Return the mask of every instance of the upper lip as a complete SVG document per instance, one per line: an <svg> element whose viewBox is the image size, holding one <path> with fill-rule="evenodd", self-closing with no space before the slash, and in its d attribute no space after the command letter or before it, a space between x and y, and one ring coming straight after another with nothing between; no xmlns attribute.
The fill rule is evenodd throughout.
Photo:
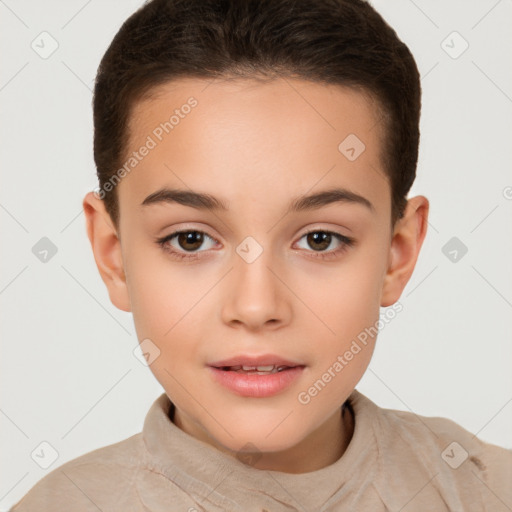
<svg viewBox="0 0 512 512"><path fill-rule="evenodd" d="M298 366L304 366L303 364L290 360L284 358L280 356L272 354L252 355L242 355L244 354L231 357L227 359L219 360L207 365L219 368L229 366L268 366L272 365L293 367Z"/></svg>

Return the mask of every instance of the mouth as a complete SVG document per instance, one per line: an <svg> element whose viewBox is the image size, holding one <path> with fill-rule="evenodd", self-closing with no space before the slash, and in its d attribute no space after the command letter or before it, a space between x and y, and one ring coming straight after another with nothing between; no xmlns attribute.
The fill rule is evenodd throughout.
<svg viewBox="0 0 512 512"><path fill-rule="evenodd" d="M262 398L271 396L282 392L292 385L302 375L306 365L293 361L287 360L275 355L252 356L242 355L209 364L211 374L215 381L236 394L246 397Z"/></svg>
<svg viewBox="0 0 512 512"><path fill-rule="evenodd" d="M255 366L239 365L234 366L230 366L214 367L224 371L229 371L251 375L265 375L277 373L287 370L291 368L295 368L297 366L277 365L263 365Z"/></svg>
<svg viewBox="0 0 512 512"><path fill-rule="evenodd" d="M216 361L208 364L209 366L226 371L258 372L273 373L283 371L289 368L294 368L298 366L306 366L301 362L295 361L273 354L263 354L259 355L241 354L225 359Z"/></svg>

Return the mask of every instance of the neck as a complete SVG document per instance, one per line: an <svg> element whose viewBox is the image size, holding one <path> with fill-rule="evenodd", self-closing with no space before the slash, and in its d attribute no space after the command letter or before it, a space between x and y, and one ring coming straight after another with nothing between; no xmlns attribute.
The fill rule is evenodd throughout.
<svg viewBox="0 0 512 512"><path fill-rule="evenodd" d="M256 469L277 471L281 472L297 474L319 470L336 462L345 452L352 438L355 422L352 408L348 400L331 417L296 445L285 450L272 452L258 452L254 453L244 452L243 460L251 461L250 465ZM234 457L238 454L226 448L210 436L204 435L200 439L215 447L220 451ZM187 428L182 423L179 415L174 415L175 407L173 406L169 414L170 418L181 430L188 432Z"/></svg>

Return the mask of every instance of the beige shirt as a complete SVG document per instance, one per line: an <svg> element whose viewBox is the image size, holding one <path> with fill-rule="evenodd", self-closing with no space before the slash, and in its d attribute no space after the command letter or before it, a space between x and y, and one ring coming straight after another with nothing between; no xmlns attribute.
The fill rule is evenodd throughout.
<svg viewBox="0 0 512 512"><path fill-rule="evenodd" d="M355 415L354 434L344 455L331 465L309 473L293 474L256 469L183 432L171 421L173 405L165 393L154 402L145 419L143 431L120 442L94 450L60 466L44 477L12 508L11 512L99 512L171 512L228 511L251 512L331 511L406 512L479 511L512 512L512 450L483 442L449 419L419 416L413 413L381 408L355 389L348 399Z"/></svg>

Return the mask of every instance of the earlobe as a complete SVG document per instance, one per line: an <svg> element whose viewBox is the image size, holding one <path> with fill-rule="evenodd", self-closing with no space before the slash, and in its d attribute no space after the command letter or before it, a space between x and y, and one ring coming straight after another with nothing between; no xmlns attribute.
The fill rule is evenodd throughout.
<svg viewBox="0 0 512 512"><path fill-rule="evenodd" d="M423 196L416 196L408 201L407 207L403 218L398 221L395 227L394 234L391 242L389 263L384 280L381 297L381 306L386 307L395 303L400 297L414 270L420 250L426 235L428 221L429 203L427 198Z"/></svg>
<svg viewBox="0 0 512 512"><path fill-rule="evenodd" d="M102 279L107 288L111 302L120 310L130 312L131 308L123 262L120 242L115 228L102 200L95 196L94 192L88 192L84 198L83 205L86 221L87 234L91 244L96 264Z"/></svg>

